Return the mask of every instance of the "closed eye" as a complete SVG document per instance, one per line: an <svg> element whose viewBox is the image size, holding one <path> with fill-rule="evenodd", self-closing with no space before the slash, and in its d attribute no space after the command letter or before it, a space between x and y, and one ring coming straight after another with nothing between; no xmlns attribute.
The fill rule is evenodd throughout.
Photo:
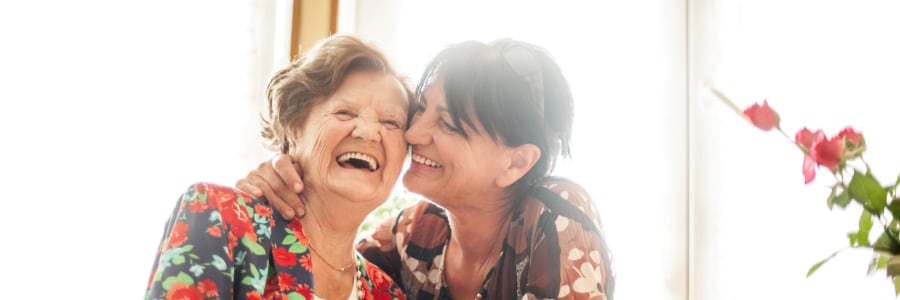
<svg viewBox="0 0 900 300"><path fill-rule="evenodd" d="M357 116L356 115L356 114L348 110L342 109L343 110L338 110L335 114L339 120L349 120Z"/></svg>
<svg viewBox="0 0 900 300"><path fill-rule="evenodd" d="M459 128L456 127L450 123L446 121L440 120L441 125L444 129L456 134L462 134L463 132L463 130Z"/></svg>
<svg viewBox="0 0 900 300"><path fill-rule="evenodd" d="M401 122L399 122L395 120L383 120L382 123L389 129L398 129L402 127L400 123Z"/></svg>

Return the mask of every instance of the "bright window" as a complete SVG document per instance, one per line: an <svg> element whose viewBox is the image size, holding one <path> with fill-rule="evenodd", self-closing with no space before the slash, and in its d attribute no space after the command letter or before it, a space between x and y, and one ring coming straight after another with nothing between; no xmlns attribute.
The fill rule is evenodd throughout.
<svg viewBox="0 0 900 300"><path fill-rule="evenodd" d="M806 271L815 263L848 244L846 233L856 231L859 209L829 211L825 201L833 178L826 169L820 169L816 181L805 187L801 173L802 155L776 132L763 133L741 121L703 90L703 82L710 82L743 106L765 99L782 115L782 127L791 136L802 127L821 128L830 136L849 124L864 133L869 148L865 157L880 181L893 183L900 170L897 113L900 109L900 70L900 33L899 4L892 1L774 1L718 0L695 2L695 68L693 87L697 87L693 102L693 182L695 209L694 295L700 300L777 298L782 299L894 299L893 288L883 272L867 278L865 271L872 254L859 250L844 251L807 279Z"/></svg>

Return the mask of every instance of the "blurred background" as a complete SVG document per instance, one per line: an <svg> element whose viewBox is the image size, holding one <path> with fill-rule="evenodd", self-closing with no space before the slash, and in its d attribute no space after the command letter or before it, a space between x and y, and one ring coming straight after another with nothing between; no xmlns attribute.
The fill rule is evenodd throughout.
<svg viewBox="0 0 900 300"><path fill-rule="evenodd" d="M870 148L865 157L883 183L892 181L900 170L898 123L900 88L900 3L895 1L729 0L545 1L190 0L126 1L87 0L75 1L0 1L0 185L4 195L2 267L7 276L0 286L9 298L117 299L142 297L166 219L183 190L196 180L231 185L271 155L260 145L258 118L268 77L305 46L333 32L354 32L379 44L401 70L415 80L431 56L449 43L510 37L544 46L555 56L570 81L577 102L573 159L558 166L556 174L573 178L588 189L599 209L618 272L616 299L894 299L893 288L883 273L865 274L871 252L851 250L842 253L807 279L808 267L847 244L846 233L855 230L858 211L829 210L825 203L830 174L820 172L818 181L804 186L801 171L802 156L777 133L762 133L739 119L708 92L714 86L743 106L766 99L782 116L782 127L790 134L806 125L832 134L849 124L862 131Z"/></svg>

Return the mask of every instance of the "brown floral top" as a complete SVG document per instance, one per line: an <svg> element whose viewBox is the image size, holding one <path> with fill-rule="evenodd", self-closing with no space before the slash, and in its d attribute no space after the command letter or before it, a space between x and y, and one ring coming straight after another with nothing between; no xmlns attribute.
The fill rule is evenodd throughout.
<svg viewBox="0 0 900 300"><path fill-rule="evenodd" d="M554 177L546 179L532 189L529 196L518 203L510 221L510 229L503 243L501 258L485 278L478 299L611 299L614 285L610 253L606 246L596 208L584 189L570 180ZM452 299L444 283L443 266L445 253L451 231L445 210L428 202L422 201L404 210L396 219L381 225L371 237L362 240L357 248L370 261L377 265L398 281L409 299Z"/></svg>

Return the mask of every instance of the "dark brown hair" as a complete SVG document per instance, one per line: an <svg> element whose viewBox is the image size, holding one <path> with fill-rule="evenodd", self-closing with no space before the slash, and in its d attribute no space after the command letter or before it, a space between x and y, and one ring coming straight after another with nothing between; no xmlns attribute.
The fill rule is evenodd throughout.
<svg viewBox="0 0 900 300"><path fill-rule="evenodd" d="M357 71L377 71L392 75L401 82L408 97L408 103L412 103L412 93L405 77L398 74L389 63L386 57L379 49L355 36L347 34L337 34L319 42L304 55L277 72L269 81L266 92L268 109L262 116L262 135L269 147L286 154L293 146L292 133L306 121L312 108L329 98L344 81L348 74Z"/></svg>
<svg viewBox="0 0 900 300"><path fill-rule="evenodd" d="M528 187L552 171L558 156L569 157L574 105L569 85L560 68L548 52L536 45L510 39L500 39L488 43L468 41L450 45L440 52L427 66L416 89L416 100L420 101L425 88L436 78L442 78L449 113L456 127L461 129L463 123L474 129L476 119L488 134L496 143L512 147L531 143L541 149L541 157L533 168L513 185L514 194L524 193ZM460 132L463 137L468 138L466 132Z"/></svg>

